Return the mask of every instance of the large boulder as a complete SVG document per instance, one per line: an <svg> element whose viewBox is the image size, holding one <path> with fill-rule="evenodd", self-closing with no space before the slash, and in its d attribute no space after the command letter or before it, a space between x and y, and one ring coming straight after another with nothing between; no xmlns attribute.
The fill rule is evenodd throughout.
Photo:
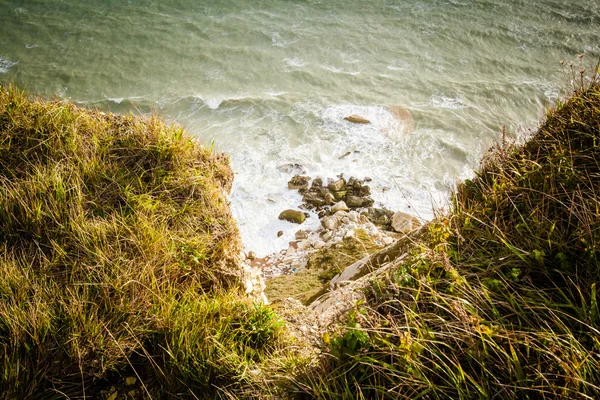
<svg viewBox="0 0 600 400"><path fill-rule="evenodd" d="M306 220L306 216L303 212L298 210L289 209L281 212L279 216L279 219L294 223L301 224Z"/></svg>
<svg viewBox="0 0 600 400"><path fill-rule="evenodd" d="M417 218L412 215L399 211L397 211L392 218L391 225L394 231L401 233L408 233L421 226L421 222Z"/></svg>
<svg viewBox="0 0 600 400"><path fill-rule="evenodd" d="M361 124L369 124L370 122L369 120L362 116L356 114L352 114L344 118L344 120L345 120L352 123Z"/></svg>

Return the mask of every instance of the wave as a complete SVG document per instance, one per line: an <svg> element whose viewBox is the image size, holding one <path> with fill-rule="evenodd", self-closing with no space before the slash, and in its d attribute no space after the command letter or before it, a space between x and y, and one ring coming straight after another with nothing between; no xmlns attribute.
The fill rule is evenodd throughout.
<svg viewBox="0 0 600 400"><path fill-rule="evenodd" d="M283 91L266 90L263 95L254 96L249 94L229 95L206 96L202 95L195 95L182 98L180 100L184 101L188 100L193 102L197 102L199 101L205 105L210 109L215 110L226 107L237 106L248 104L254 104L272 101L282 102L287 92Z"/></svg>
<svg viewBox="0 0 600 400"><path fill-rule="evenodd" d="M18 63L19 62L13 62L9 60L2 57L0 57L0 73L7 73L9 69Z"/></svg>

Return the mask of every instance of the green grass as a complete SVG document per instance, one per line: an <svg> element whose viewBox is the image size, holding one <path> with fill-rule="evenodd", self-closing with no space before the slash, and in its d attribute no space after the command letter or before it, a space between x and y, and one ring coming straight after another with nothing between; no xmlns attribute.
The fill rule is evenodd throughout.
<svg viewBox="0 0 600 400"><path fill-rule="evenodd" d="M101 390L120 384L126 376L137 376L137 392L148 398L213 398L219 393L252 393L248 386L267 359L271 360L285 334L282 320L269 308L251 303L241 295L242 271L237 263L241 248L238 232L226 199L233 177L227 158L196 143L180 127L166 126L159 119L114 115L80 109L68 103L33 100L13 87L0 86L0 398L99 398Z"/></svg>
<svg viewBox="0 0 600 400"><path fill-rule="evenodd" d="M535 135L521 147L503 144L486 156L475 178L458 185L450 212L440 215L429 224L427 233L410 252L410 256L396 263L390 271L373 279L367 290L367 300L348 316L344 326L332 327L325 337L325 354L319 366L292 380L299 398L334 399L466 399L481 398L523 399L554 398L585 399L600 398L600 314L598 302L600 275L600 85L594 75L593 83L578 90L551 110Z"/></svg>
<svg viewBox="0 0 600 400"><path fill-rule="evenodd" d="M309 255L306 268L292 274L278 276L267 280L265 293L269 301L273 302L291 297L305 303L309 303L317 296L328 288L330 280L348 266L366 256L382 248L363 230L357 229L354 236L343 239L339 244L319 249Z"/></svg>

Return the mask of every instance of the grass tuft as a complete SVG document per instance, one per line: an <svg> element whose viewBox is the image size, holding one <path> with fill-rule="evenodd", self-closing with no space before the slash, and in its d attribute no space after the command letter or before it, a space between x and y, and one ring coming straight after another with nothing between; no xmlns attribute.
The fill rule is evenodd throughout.
<svg viewBox="0 0 600 400"><path fill-rule="evenodd" d="M595 76L590 84L575 91L571 97L551 110L535 135L521 147L503 144L486 156L475 178L457 185L451 212L439 216L430 223L426 234L403 260L394 262L394 267L375 277L367 289L367 300L350 313L344 326L332 327L324 338L325 355L319 366L296 378L293 383L301 398L330 399L382 399L563 398L592 399L600 397L600 319L597 292L600 279L600 85Z"/></svg>
<svg viewBox="0 0 600 400"><path fill-rule="evenodd" d="M0 87L0 398L102 398L102 391L133 377L137 379L136 396L159 398L201 397L212 398L219 392L236 393L255 378L248 371L257 369L274 351L285 335L281 321L268 307L252 304L241 295L242 271L237 261L242 246L226 197L234 178L226 157L201 146L177 126L167 126L156 117L119 116L80 109L71 104L33 99L11 86Z"/></svg>

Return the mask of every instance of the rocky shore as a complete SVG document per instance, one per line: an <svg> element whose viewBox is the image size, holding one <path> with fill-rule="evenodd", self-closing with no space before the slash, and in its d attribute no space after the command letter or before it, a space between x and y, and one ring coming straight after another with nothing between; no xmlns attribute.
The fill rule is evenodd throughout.
<svg viewBox="0 0 600 400"><path fill-rule="evenodd" d="M371 190L368 184L372 180L368 176L361 179L353 177L347 179L342 174L333 179L312 178L304 174L303 169L299 166L289 172L297 173L288 181L288 189L298 191L302 196L303 201L298 209L283 210L278 218L299 225L294 240L290 241L288 247L278 252L259 258L251 251L246 254L244 263L250 277L246 285L248 293L253 293L264 300L265 283L260 278L268 279L280 276L293 274L311 267L310 263L311 257L317 252L323 253L329 250L335 251L349 244L358 244L365 249L367 240L370 252L389 246L409 232L421 226L421 221L414 216L400 211L395 212L383 207L374 207L375 202L371 196ZM302 229L302 225L309 216L308 210L314 211L320 220L321 226L316 229Z"/></svg>

